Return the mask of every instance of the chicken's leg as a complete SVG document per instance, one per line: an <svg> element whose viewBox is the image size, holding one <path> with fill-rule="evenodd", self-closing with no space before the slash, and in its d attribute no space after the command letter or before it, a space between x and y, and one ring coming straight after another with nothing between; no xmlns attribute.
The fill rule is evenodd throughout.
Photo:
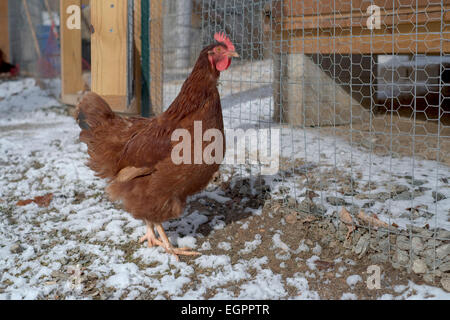
<svg viewBox="0 0 450 320"><path fill-rule="evenodd" d="M140 238L139 243L141 243L147 240L148 242L148 246L149 248L154 246L156 245L160 246L164 246L164 244L158 239L157 238L154 231L154 225L152 222L146 221L147 226L147 230L146 234L142 237Z"/></svg>
<svg viewBox="0 0 450 320"><path fill-rule="evenodd" d="M193 249L189 248L174 248L172 244L170 242L161 224L160 223L156 223L155 225L158 232L162 241L162 246L160 243L159 245L161 246L165 249L167 253L173 254L176 258L178 260L179 260L178 255L184 255L191 256L200 255L200 253L199 252L191 251Z"/></svg>

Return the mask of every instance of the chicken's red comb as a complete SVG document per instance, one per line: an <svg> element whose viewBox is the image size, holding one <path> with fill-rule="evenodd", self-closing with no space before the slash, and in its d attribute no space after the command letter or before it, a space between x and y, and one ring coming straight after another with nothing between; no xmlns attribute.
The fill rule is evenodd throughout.
<svg viewBox="0 0 450 320"><path fill-rule="evenodd" d="M217 32L216 34L215 32L214 38L216 41L221 42L226 44L228 50L233 51L235 51L235 47L234 46L228 37L222 32Z"/></svg>

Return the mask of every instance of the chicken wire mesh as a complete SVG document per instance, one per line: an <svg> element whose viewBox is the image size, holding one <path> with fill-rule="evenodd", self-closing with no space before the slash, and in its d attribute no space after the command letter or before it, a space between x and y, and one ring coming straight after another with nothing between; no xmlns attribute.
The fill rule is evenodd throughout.
<svg viewBox="0 0 450 320"><path fill-rule="evenodd" d="M275 175L263 176L247 165L222 166L222 174L233 176L234 171L240 183L248 183L258 193L257 185L267 185L271 196L265 195L264 207L330 217L337 229L333 231L343 241L359 241L345 236L345 212L349 212L350 223L376 234L375 241L384 245L374 245L384 260L388 259L396 265L411 267L415 257L420 256L436 274L449 271L450 189L450 114L449 1L396 0L392 1L354 1L316 0L294 1L193 0L189 1L164 1L162 10L163 42L150 47L150 52L162 52L163 78L151 80L162 82L163 110L167 108L176 96L203 46L212 43L214 32L225 31L234 44L241 58L234 59L229 69L221 74L219 87L226 129L279 129L279 171Z"/></svg>

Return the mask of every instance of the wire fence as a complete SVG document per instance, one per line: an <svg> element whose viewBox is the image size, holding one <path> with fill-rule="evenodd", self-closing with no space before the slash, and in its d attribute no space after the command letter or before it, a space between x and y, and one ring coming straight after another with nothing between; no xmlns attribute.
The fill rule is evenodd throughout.
<svg viewBox="0 0 450 320"><path fill-rule="evenodd" d="M364 234L349 239L347 233L353 224L376 235L376 252L397 265L412 267L417 255L437 274L450 272L450 15L450 0L347 1L325 0L284 1L266 0L245 1L241 0L151 0L144 6L136 0L128 2L134 16L129 12L129 28L133 30L138 51L149 46L149 56L142 56L143 76L149 83L150 100L161 93L160 104L151 107L166 110L176 96L204 46L212 42L214 33L224 31L230 38L241 58L233 60L229 69L221 74L219 87L225 127L232 129L262 129L279 130L276 146L279 150L279 169L275 175L261 175L261 165L222 166L222 174L229 176L233 183L248 184L253 193L262 198L264 210L316 215L331 219L335 228L329 234L336 233L340 240L359 243ZM58 79L60 74L59 29L59 1L34 0L30 1L9 1L10 32L10 49L14 64L19 64L23 73L51 83L50 89L59 95ZM89 84L90 57L89 6L83 9L83 68L86 72L85 82ZM141 8L151 11L148 21L141 21ZM157 25L162 26L162 41L155 41ZM129 78L129 86L138 94L136 79ZM129 46L129 64L136 63L138 58L131 55ZM140 32L151 39L138 39L135 35ZM161 68L161 77L154 75L152 70ZM142 26L149 23L149 32L142 32ZM155 8L163 11L155 16Z"/></svg>
<svg viewBox="0 0 450 320"><path fill-rule="evenodd" d="M229 70L221 73L219 90L221 95L224 120L226 128L275 128L280 130L280 168L275 176L262 176L245 166L240 167L237 174L256 184L264 183L271 187L271 195L264 205L273 208L279 206L332 218L334 222L343 222L348 211L351 223L372 231L384 229L388 245L378 250L396 265L411 267L417 256L425 259L429 267L437 273L449 271L450 207L450 81L450 36L449 1L396 0L391 2L356 0L351 1L319 0L293 1L194 0L190 1L164 1L164 46L150 49L164 51L163 96L164 109L169 106L193 65L201 48L210 43L215 32L225 31L234 44L241 58L233 61ZM384 237L380 230L377 237Z"/></svg>

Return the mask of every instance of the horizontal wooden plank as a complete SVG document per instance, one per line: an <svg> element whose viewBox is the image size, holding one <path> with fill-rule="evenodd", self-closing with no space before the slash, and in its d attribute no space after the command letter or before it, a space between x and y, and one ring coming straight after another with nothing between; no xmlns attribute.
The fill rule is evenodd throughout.
<svg viewBox="0 0 450 320"><path fill-rule="evenodd" d="M281 20L273 20L272 25L276 33L282 30L311 29L321 28L320 29L332 28L334 29L356 27L366 27L368 15L360 12L358 13L334 13L322 15L315 15L292 17L288 17ZM450 21L450 5L443 8L440 6L430 6L426 8L420 8L417 10L410 8L401 8L395 11L380 11L380 26L397 26L401 24L408 24L425 26L430 23L440 21L443 14L444 21Z"/></svg>
<svg viewBox="0 0 450 320"><path fill-rule="evenodd" d="M272 18L277 19L277 18L316 15L323 15L335 13L339 13L343 14L352 12L357 13L366 13L367 8L373 4L379 6L382 11L397 10L403 8L424 8L441 4L446 5L450 5L450 0L382 0L356 0L348 1L326 0L277 0L272 2L271 12Z"/></svg>
<svg viewBox="0 0 450 320"><path fill-rule="evenodd" d="M351 36L349 35L337 37L324 36L312 37L297 37L293 38L288 41L279 41L278 46L275 40L274 51L278 53L304 53L308 54L321 53L336 53L340 54L361 53L386 54L397 53L411 54L416 53L450 53L450 33L444 33L442 36L438 33L425 33L423 34L397 34L387 35L383 34L377 35L371 35Z"/></svg>

